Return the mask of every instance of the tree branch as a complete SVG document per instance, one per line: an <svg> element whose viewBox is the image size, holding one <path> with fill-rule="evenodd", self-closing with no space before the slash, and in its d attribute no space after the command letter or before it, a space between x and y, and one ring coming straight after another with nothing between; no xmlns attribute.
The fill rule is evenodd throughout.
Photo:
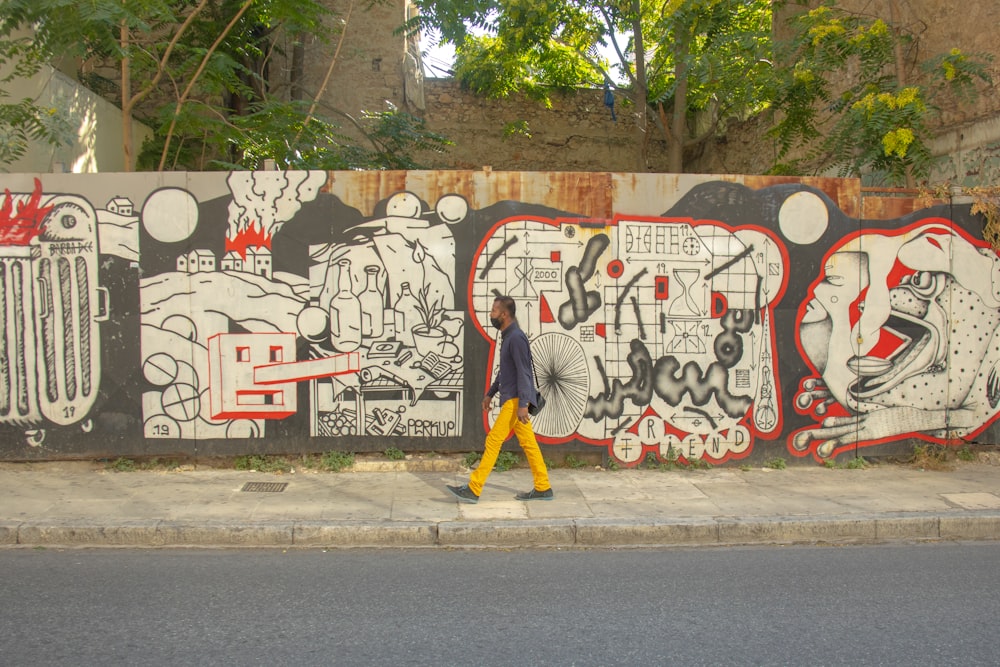
<svg viewBox="0 0 1000 667"><path fill-rule="evenodd" d="M180 111L187 98L190 94L195 84L205 69L211 57L245 12L250 8L254 0L246 0L242 6L205 54L197 70L191 78L182 94L178 99L162 151L158 171L163 171L166 161L173 134ZM200 7L208 1L202 0Z"/></svg>
<svg viewBox="0 0 1000 667"><path fill-rule="evenodd" d="M315 96L302 126L296 135L293 143L297 143L303 130L311 121L314 115L320 100L324 94L330 80L344 42L354 5L354 0L351 0L347 10L339 40L322 83Z"/></svg>

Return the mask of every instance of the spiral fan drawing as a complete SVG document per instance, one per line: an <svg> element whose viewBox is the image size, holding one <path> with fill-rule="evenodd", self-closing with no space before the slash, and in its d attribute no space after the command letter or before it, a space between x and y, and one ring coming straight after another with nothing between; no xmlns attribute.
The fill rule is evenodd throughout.
<svg viewBox="0 0 1000 667"><path fill-rule="evenodd" d="M566 437L576 431L583 417L587 402L590 379L584 351L579 342L569 336L558 333L541 334L530 343L538 387L546 400L545 408L531 420L535 434L550 437Z"/></svg>

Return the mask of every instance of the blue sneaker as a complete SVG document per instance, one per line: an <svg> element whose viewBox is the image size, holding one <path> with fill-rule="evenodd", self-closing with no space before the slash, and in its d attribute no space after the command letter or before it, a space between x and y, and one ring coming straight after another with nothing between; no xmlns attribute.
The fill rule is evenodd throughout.
<svg viewBox="0 0 1000 667"><path fill-rule="evenodd" d="M516 494L515 498L522 501L539 500L552 500L554 497L554 493L551 488L544 491L538 491L534 489L528 492L521 492Z"/></svg>
<svg viewBox="0 0 1000 667"><path fill-rule="evenodd" d="M453 495L461 502L474 504L478 502L479 498L467 485L459 486L445 485L449 492Z"/></svg>

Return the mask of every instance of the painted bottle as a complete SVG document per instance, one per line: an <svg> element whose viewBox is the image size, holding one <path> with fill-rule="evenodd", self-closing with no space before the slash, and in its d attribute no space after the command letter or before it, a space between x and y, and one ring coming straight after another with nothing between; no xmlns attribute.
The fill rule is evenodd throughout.
<svg viewBox="0 0 1000 667"><path fill-rule="evenodd" d="M359 296L361 311L361 335L366 338L380 338L384 332L383 296L377 284L380 267L376 265L367 265L365 271L367 280L365 289Z"/></svg>
<svg viewBox="0 0 1000 667"><path fill-rule="evenodd" d="M409 347L414 345L412 329L420 320L418 309L418 301L412 293L408 281L401 284L401 293L394 306L394 322L396 339Z"/></svg>
<svg viewBox="0 0 1000 667"><path fill-rule="evenodd" d="M340 352L350 352L356 350L361 344L361 327L362 317L360 300L353 293L349 259L341 259L338 263L339 270L338 283L338 292L331 298L329 310L330 316L330 341L336 351Z"/></svg>

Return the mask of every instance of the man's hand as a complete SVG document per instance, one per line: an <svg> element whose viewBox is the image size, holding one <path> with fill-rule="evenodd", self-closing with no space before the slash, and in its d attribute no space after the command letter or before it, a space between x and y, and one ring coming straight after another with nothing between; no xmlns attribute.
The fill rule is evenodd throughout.
<svg viewBox="0 0 1000 667"><path fill-rule="evenodd" d="M528 423L530 417L527 405L518 407L517 415L518 419L521 423Z"/></svg>
<svg viewBox="0 0 1000 667"><path fill-rule="evenodd" d="M482 411L488 411L490 407L492 401L492 397L487 395L483 397L482 404Z"/></svg>

